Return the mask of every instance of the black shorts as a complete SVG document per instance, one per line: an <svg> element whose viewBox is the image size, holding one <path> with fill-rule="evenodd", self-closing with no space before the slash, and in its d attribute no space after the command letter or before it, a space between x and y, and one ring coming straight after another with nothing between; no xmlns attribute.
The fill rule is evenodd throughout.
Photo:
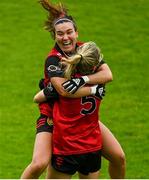
<svg viewBox="0 0 149 180"><path fill-rule="evenodd" d="M49 117L43 114L42 113L38 119L37 118L36 127L36 133L43 132L48 132L52 133L53 131L53 124L52 120L48 118Z"/></svg>
<svg viewBox="0 0 149 180"><path fill-rule="evenodd" d="M60 155L52 155L52 167L58 171L61 172L73 175L77 171L85 175L89 175L87 174L98 171L101 167L101 150L99 150L97 151L83 154L75 155L66 155L68 156Z"/></svg>

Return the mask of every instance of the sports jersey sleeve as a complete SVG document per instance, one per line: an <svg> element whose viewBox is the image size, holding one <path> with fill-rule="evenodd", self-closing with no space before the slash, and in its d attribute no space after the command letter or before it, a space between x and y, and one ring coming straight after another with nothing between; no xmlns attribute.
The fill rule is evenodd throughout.
<svg viewBox="0 0 149 180"><path fill-rule="evenodd" d="M45 68L47 75L48 73L48 78L55 77L63 77L63 70L61 69L60 60L57 56L51 56L49 57L48 57L45 63Z"/></svg>
<svg viewBox="0 0 149 180"><path fill-rule="evenodd" d="M53 102L52 101L48 103L48 102L39 103L38 105L40 113L41 114L43 114L51 118L52 118L53 110Z"/></svg>

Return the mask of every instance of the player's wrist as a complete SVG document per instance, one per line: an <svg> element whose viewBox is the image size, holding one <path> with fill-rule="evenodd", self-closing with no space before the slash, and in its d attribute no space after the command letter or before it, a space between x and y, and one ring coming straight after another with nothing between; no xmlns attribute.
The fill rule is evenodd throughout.
<svg viewBox="0 0 149 180"><path fill-rule="evenodd" d="M86 84L87 82L88 84L89 80L88 76L82 76L83 79Z"/></svg>
<svg viewBox="0 0 149 180"><path fill-rule="evenodd" d="M91 95L95 95L96 94L97 86L98 85L95 85L91 87Z"/></svg>

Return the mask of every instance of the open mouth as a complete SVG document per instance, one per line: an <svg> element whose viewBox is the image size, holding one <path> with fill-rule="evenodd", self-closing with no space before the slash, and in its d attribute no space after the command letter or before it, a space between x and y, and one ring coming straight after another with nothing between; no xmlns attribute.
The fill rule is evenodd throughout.
<svg viewBox="0 0 149 180"><path fill-rule="evenodd" d="M66 47L72 45L71 41L66 41L68 42L63 42L63 46Z"/></svg>

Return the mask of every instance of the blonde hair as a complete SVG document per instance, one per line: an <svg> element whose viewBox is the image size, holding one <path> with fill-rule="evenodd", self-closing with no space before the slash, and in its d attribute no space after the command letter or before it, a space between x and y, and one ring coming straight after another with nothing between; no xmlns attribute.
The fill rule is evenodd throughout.
<svg viewBox="0 0 149 180"><path fill-rule="evenodd" d="M76 54L66 59L67 58L63 58L62 60L66 65L65 71L64 72L64 76L69 79L70 79L72 75L76 73L76 72L82 75L85 75L94 73L97 68L98 68L103 57L103 56L100 51L99 47L93 42L88 42L86 43L85 43L81 46L78 47L77 50Z"/></svg>
<svg viewBox="0 0 149 180"><path fill-rule="evenodd" d="M39 0L39 2L46 11L48 11L48 16L46 21L45 22L45 29L51 33L53 39L54 37L55 39L55 23L57 20L62 18L63 20L60 22L59 20L59 23L63 22L68 22L72 21L73 24L76 32L77 28L75 22L72 17L67 14L68 10L62 3L53 4L50 0Z"/></svg>

